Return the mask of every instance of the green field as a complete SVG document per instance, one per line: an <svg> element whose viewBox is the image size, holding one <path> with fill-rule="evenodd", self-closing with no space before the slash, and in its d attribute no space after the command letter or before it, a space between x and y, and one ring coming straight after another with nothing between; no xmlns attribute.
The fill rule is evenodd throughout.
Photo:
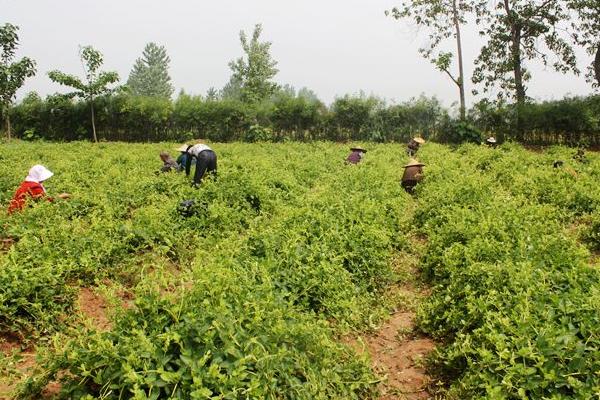
<svg viewBox="0 0 600 400"><path fill-rule="evenodd" d="M381 379L367 356L358 354L340 338L376 330L393 309L413 307L413 300L392 295L395 286L416 279L429 286L430 295L418 304L417 327L439 344L427 363L430 375L441 383L439 396L454 398L532 399L593 398L600 394L600 274L595 253L600 247L600 154L589 153L586 162L572 160L574 150L558 146L536 154L511 143L497 149L468 145L455 148L427 143L419 153L427 177L412 198L398 185L406 159L403 145L363 145L369 149L365 161L355 167L343 164L349 145L325 143L249 144L211 144L219 158L219 176L194 189L183 173L158 174L158 151L174 149L175 144L74 143L57 144L12 142L0 147L0 202L4 207L32 164L43 163L56 174L46 185L50 194L72 193L70 201L41 202L19 214L0 213L0 236L15 241L0 252L0 329L5 340L39 353L38 368L27 381L16 369L21 352L5 353L1 364L5 382L22 384L18 389L20 398L36 398L49 381L60 381L61 398L209 399L269 398L274 399L377 398ZM78 300L84 287L91 289L106 301L110 322L101 328L82 317ZM420 277L410 276L396 261L403 256L419 258ZM185 218L177 211L180 201L196 198L195 214ZM558 159L565 161L561 169L551 166Z"/></svg>

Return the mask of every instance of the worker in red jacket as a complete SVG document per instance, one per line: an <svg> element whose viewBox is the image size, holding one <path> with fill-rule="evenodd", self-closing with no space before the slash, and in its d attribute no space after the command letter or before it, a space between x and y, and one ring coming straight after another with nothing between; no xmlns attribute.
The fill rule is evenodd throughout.
<svg viewBox="0 0 600 400"><path fill-rule="evenodd" d="M8 210L9 214L23 209L26 203L29 198L36 200L43 198L48 201L53 201L53 198L46 195L46 190L43 185L43 182L53 176L53 173L45 167L41 165L34 165L29 171L28 175L18 188L10 203ZM58 197L64 199L68 198L71 196L65 192L57 196Z"/></svg>

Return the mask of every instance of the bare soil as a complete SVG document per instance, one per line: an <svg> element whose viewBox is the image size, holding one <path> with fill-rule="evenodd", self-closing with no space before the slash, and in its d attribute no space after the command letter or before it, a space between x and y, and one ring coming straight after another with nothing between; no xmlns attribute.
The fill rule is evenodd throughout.
<svg viewBox="0 0 600 400"><path fill-rule="evenodd" d="M384 325L373 335L365 338L365 345L373 361L374 368L388 378L381 384L381 400L388 400L402 399L413 400L427 399L432 398L426 389L432 381L424 369L424 359L435 347L435 343L430 339L420 335L414 335L414 312L399 312L391 316L388 322Z"/></svg>
<svg viewBox="0 0 600 400"><path fill-rule="evenodd" d="M107 304L104 298L92 289L88 288L82 288L79 293L77 303L82 316L92 322L94 328L100 331L108 331L111 327L111 323L107 315Z"/></svg>
<svg viewBox="0 0 600 400"><path fill-rule="evenodd" d="M429 289L418 283L418 258L414 255L403 253L397 255L394 264L394 268L399 275L404 277L400 283L390 288L386 296L399 299L397 309L392 312L388 320L384 323L374 332L363 337L343 340L360 353L367 352L372 360L374 370L384 378L379 386L380 400L410 400L433 399L434 397L428 390L434 383L425 368L425 358L436 346L433 340L419 333L415 326L415 311L418 303L429 294ZM426 246L426 238L414 237L410 239L415 248Z"/></svg>
<svg viewBox="0 0 600 400"><path fill-rule="evenodd" d="M31 348L23 349L21 342L18 338L11 336L2 336L0 339L0 350L5 358L2 364L14 355L18 355L18 359L9 362L9 365L3 365L10 369L6 375L4 370L0 376L0 400L5 400L12 399L12 393L16 387L20 377L28 375L36 365L36 352Z"/></svg>

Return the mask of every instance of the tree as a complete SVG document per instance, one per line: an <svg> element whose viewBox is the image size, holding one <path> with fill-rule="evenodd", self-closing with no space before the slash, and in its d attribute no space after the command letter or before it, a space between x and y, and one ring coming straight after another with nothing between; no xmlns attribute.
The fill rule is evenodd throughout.
<svg viewBox="0 0 600 400"><path fill-rule="evenodd" d="M218 101L219 99L219 93L217 89L213 87L210 87L207 91L206 96L206 100L209 101Z"/></svg>
<svg viewBox="0 0 600 400"><path fill-rule="evenodd" d="M316 93L310 89L306 87L302 87L298 92L297 96L306 100L312 103L320 102L320 101Z"/></svg>
<svg viewBox="0 0 600 400"><path fill-rule="evenodd" d="M233 92L238 86L241 100L250 103L259 102L268 98L275 92L277 85L270 80L279 72L276 68L277 62L272 59L270 53L271 42L259 42L260 35L262 31L262 24L256 24L251 40L249 41L244 31L240 31L240 39L242 47L246 57L241 57L236 60L228 63L233 73L229 83L223 90L224 94L228 92Z"/></svg>
<svg viewBox="0 0 600 400"><path fill-rule="evenodd" d="M446 73L458 88L460 99L460 113L461 119L465 120L466 108L464 70L461 34L461 26L466 23L466 14L474 10L477 5L475 2L466 0L409 0L385 13L396 19L411 18L420 27L428 28L430 43L418 50L425 58L430 60L439 70ZM456 53L458 60L458 75L451 72L451 66L454 55L452 52L445 52L437 50L444 41L452 36L456 41Z"/></svg>
<svg viewBox="0 0 600 400"><path fill-rule="evenodd" d="M597 0L570 0L569 5L577 14L579 18L576 22L573 22L572 27L576 30L574 37L576 44L585 47L589 55L595 57L588 69L588 80L596 87L600 87L600 2Z"/></svg>
<svg viewBox="0 0 600 400"><path fill-rule="evenodd" d="M74 88L76 91L65 95L68 97L79 97L85 99L90 105L93 136L94 141L98 142L96 132L94 110L94 100L97 96L111 92L108 86L119 81L119 75L115 72L103 72L99 70L103 63L103 57L101 53L90 46L80 47L80 58L83 65L85 76L85 82L73 75L66 74L56 70L47 73L51 80L60 84Z"/></svg>
<svg viewBox="0 0 600 400"><path fill-rule="evenodd" d="M241 100L242 94L242 82L235 76L231 76L229 82L220 90L219 97L225 100Z"/></svg>
<svg viewBox="0 0 600 400"><path fill-rule="evenodd" d="M567 28L561 23L568 20L568 11L561 0L499 0L493 8L488 7L479 9L478 18L481 28L480 35L487 38L487 42L483 47L475 62L476 66L472 81L477 84L483 83L486 93L499 86L498 98L513 97L517 103L517 131L520 137L522 128L522 107L526 101L526 83L532 76L525 66L526 61L539 59L546 66L550 64L557 71L565 73L571 71L578 73L575 56L572 47L560 34ZM555 60L551 63L548 57L549 54L556 56Z"/></svg>
<svg viewBox="0 0 600 400"><path fill-rule="evenodd" d="M171 83L171 79L168 72L170 61L164 46L160 46L151 42L146 45L143 52L142 57L137 59L130 74L127 82L127 86L134 95L143 96L170 98L173 93L174 89Z"/></svg>
<svg viewBox="0 0 600 400"><path fill-rule="evenodd" d="M9 23L0 26L0 46L1 50L0 59L0 111L4 114L8 139L11 139L11 127L9 114L9 110L15 97L17 91L23 84L26 78L35 75L36 70L34 61L27 57L24 57L19 60L15 61L15 53L18 46L19 40L17 32L19 28Z"/></svg>

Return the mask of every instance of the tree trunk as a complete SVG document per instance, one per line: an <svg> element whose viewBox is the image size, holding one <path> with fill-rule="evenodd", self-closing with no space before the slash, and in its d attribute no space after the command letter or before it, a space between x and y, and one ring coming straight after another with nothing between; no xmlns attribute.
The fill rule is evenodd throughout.
<svg viewBox="0 0 600 400"><path fill-rule="evenodd" d="M521 31L519 26L513 28L513 42L511 46L512 59L517 106L516 111L516 130L519 140L523 137L524 130L523 121L523 109L526 98L525 89L523 85L523 73L520 54L520 49Z"/></svg>
<svg viewBox="0 0 600 400"><path fill-rule="evenodd" d="M91 111L91 115L93 134L93 138L95 143L97 143L98 142L97 137L95 123L95 117L93 103L93 97L91 97L90 102Z"/></svg>
<svg viewBox="0 0 600 400"><path fill-rule="evenodd" d="M8 108L6 110L6 118L7 136L8 140L11 140L11 130L12 130L9 113Z"/></svg>
<svg viewBox="0 0 600 400"><path fill-rule="evenodd" d="M464 80L463 56L462 51L461 31L458 16L458 12L457 7L456 0L453 0L452 4L453 10L453 19L456 31L457 49L459 68L459 72L458 83L460 94L460 116L461 120L466 120L466 108Z"/></svg>
<svg viewBox="0 0 600 400"><path fill-rule="evenodd" d="M595 75L597 82L597 83L600 87L600 43L598 43L597 48L596 54L594 62L594 67Z"/></svg>
<svg viewBox="0 0 600 400"><path fill-rule="evenodd" d="M522 140L523 134L522 108L526 99L525 89L523 83L523 70L521 60L521 40L522 28L520 23L512 10L510 9L509 0L504 0L504 6L511 34L511 61L514 77L514 81L517 106L516 111L516 131L518 140Z"/></svg>

